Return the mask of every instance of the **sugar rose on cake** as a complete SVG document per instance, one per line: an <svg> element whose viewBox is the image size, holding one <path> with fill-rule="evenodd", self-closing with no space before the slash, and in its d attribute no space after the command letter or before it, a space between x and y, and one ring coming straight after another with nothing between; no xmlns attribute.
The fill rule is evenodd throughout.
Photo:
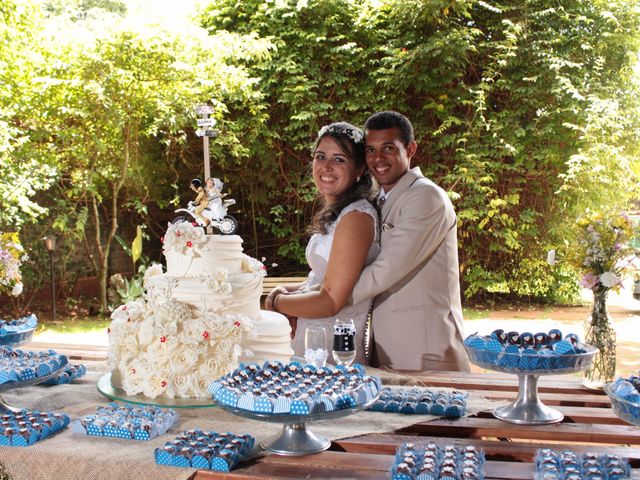
<svg viewBox="0 0 640 480"><path fill-rule="evenodd" d="M118 307L111 316L108 359L112 385L130 395L143 395L150 398L165 397L208 398L207 387L213 380L233 371L240 363L272 361L288 362L293 352L290 345L290 326L285 316L259 309L263 278L267 273L261 262L243 253L241 236L235 235L210 235L187 221L168 225L162 250L166 261L166 272L160 264L151 265L145 274L144 282L145 294L144 299Z"/></svg>

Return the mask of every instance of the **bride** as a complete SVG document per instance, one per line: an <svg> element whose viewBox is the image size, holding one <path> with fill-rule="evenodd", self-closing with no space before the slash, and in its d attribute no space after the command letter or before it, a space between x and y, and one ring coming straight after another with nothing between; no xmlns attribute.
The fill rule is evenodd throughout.
<svg viewBox="0 0 640 480"><path fill-rule="evenodd" d="M306 259L311 269L306 282L298 285L276 287L266 299L265 308L290 316L294 335L292 345L296 355L304 356L304 336L306 328L321 326L331 335L336 318L347 321L353 319L356 329L356 362L366 364L364 345L367 319L371 301L366 300L354 305L346 306L354 286L364 266L370 264L379 253L378 212L371 202L375 192L365 162L364 138L363 131L346 122L338 122L324 127L319 131L312 157L313 179L319 194L321 207L313 218L308 230L312 234L306 250Z"/></svg>

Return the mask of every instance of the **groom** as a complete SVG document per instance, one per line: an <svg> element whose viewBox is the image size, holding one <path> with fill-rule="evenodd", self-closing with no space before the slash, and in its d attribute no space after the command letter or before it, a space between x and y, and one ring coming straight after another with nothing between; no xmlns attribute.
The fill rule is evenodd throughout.
<svg viewBox="0 0 640 480"><path fill-rule="evenodd" d="M365 123L365 149L367 166L382 188L377 201L381 209L381 252L375 261L364 269L354 289L352 299L354 304L375 297L372 319L373 341L373 364L401 370L446 370L469 371L469 364L463 345L463 322L460 296L457 236L457 221L453 206L444 190L422 175L418 166L410 170L410 162L417 149L412 125L406 117L396 112L387 111L374 114Z"/></svg>

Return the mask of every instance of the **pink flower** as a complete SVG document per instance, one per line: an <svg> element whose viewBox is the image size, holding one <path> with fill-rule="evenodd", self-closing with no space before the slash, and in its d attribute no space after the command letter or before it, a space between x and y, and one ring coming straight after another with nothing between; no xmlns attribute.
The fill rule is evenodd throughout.
<svg viewBox="0 0 640 480"><path fill-rule="evenodd" d="M580 285L585 288L592 289L598 285L599 281L599 276L590 272L585 274L584 274L580 282Z"/></svg>

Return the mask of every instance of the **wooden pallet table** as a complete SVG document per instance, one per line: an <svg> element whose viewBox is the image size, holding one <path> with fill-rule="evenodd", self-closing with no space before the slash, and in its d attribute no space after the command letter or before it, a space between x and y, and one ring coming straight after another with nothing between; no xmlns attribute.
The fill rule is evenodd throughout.
<svg viewBox="0 0 640 480"><path fill-rule="evenodd" d="M454 420L442 419L430 422L420 422L417 415L415 424L399 431L345 438L333 442L330 450L310 456L292 457L269 455L242 464L234 471L226 474L199 471L192 478L196 480L290 478L382 479L389 478L389 472L397 446L404 442L468 445L473 445L484 450L486 456L485 475L486 480L501 479L516 480L533 478L535 470L532 462L537 448L569 449L580 452L612 453L629 459L632 467L632 479L640 479L640 428L626 424L613 414L608 397L601 391L593 391L582 387L577 377L561 376L541 377L539 390L542 401L560 410L566 416L561 423L542 426L526 426L507 423L494 418L489 412ZM451 387L476 392L488 398L509 401L515 398L518 386L516 376L492 373L428 372L420 375L419 380L429 387Z"/></svg>

